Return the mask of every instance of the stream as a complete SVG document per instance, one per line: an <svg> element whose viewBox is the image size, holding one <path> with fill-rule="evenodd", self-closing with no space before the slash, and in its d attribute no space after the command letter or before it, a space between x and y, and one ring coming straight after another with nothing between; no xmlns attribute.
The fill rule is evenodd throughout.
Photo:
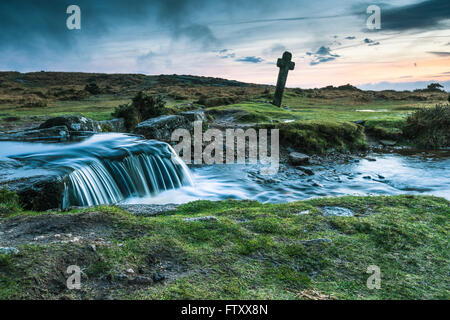
<svg viewBox="0 0 450 320"><path fill-rule="evenodd" d="M52 175L68 175L66 188L63 195L54 195L64 197L62 207L120 203L137 204L153 204L184 203L197 200L249 199L267 203L281 203L317 197L351 195L385 195L414 194L433 195L450 199L450 150L436 152L404 153L373 153L364 158L353 158L349 161L327 162L306 166L313 172L282 164L277 174L269 176L260 174L259 165L193 165L188 168L167 144L155 141L143 140L139 137L122 134L97 134L81 142L58 143L0 142L0 182Z"/></svg>

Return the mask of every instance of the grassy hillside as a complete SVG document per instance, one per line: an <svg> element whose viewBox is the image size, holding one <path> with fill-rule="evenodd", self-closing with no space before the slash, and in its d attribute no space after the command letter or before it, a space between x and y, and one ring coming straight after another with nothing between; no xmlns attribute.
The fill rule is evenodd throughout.
<svg viewBox="0 0 450 320"><path fill-rule="evenodd" d="M448 276L448 242L450 203L442 198L412 196L349 197L317 199L286 204L262 204L250 201L192 202L157 217L139 217L115 207L100 207L63 213L10 212L2 222L3 227L14 230L0 237L21 251L15 255L0 255L0 299L113 298L140 299L449 299ZM67 277L66 270L69 265L79 265L83 272L81 290L68 290L65 285ZM369 276L366 272L369 265L377 265L381 270L381 289L368 289L366 282ZM356 215L345 217L323 215L331 207L348 208ZM17 228L23 231L14 237ZM191 218L208 217L201 220Z"/></svg>

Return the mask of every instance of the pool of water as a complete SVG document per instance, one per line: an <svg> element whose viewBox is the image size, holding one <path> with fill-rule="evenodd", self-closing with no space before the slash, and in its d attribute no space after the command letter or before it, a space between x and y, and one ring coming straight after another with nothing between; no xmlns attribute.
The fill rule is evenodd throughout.
<svg viewBox="0 0 450 320"><path fill-rule="evenodd" d="M194 185L164 192L152 198L136 198L128 199L126 203L182 203L202 199L214 200L233 199L250 199L262 202L281 203L316 197L351 195L383 195L416 194L433 195L450 199L450 152L446 151L441 153L404 155L400 154L372 154L368 159L358 159L349 163L319 165L307 167L314 171L314 175L305 175L302 170L289 166L281 166L279 172L272 176L260 175L258 166L242 165L223 165L195 166L190 168L194 181Z"/></svg>

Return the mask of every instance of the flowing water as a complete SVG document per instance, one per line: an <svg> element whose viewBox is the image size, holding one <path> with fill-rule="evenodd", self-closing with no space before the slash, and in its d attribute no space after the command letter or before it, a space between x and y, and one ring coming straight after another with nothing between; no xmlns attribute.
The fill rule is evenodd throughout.
<svg viewBox="0 0 450 320"><path fill-rule="evenodd" d="M427 194L450 198L450 151L443 151L439 153L397 154L373 154L370 159L356 159L347 163L325 163L308 167L313 170L314 175L307 175L297 168L282 165L278 173L272 176L261 175L259 165L210 165L192 166L190 171L174 153L173 149L165 143L143 140L135 136L120 134L97 134L81 142L53 144L11 142L0 142L0 181L11 180L33 176L60 175L68 176L64 197L64 206L87 206L122 202L152 204L183 203L195 200L250 199L266 202L278 203L323 196L357 195L380 194L386 195L405 194Z"/></svg>
<svg viewBox="0 0 450 320"><path fill-rule="evenodd" d="M62 207L74 206L87 206L117 203L131 197L153 197L161 192L193 184L189 170L169 145L161 142L143 140L134 136L119 134L99 134L79 143L51 144L5 142L0 143L0 160L3 164L0 174L0 180L10 180L25 177L55 175L68 176L68 182L64 192L64 202Z"/></svg>

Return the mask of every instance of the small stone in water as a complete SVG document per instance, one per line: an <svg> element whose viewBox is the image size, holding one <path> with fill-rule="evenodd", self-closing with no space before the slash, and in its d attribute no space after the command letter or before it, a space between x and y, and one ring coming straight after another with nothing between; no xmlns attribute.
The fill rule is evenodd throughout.
<svg viewBox="0 0 450 320"><path fill-rule="evenodd" d="M158 273L154 273L153 275L153 279L156 283L157 282L161 281L165 279L165 276Z"/></svg>

